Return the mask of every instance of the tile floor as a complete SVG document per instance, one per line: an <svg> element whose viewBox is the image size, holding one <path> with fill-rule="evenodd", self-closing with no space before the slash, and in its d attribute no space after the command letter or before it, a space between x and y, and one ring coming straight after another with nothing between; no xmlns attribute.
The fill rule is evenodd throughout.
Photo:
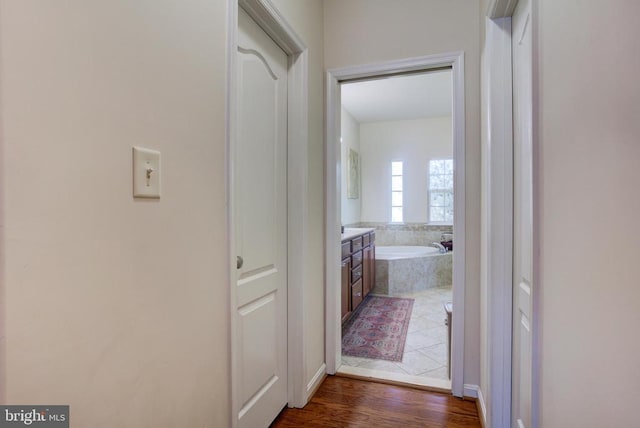
<svg viewBox="0 0 640 428"><path fill-rule="evenodd" d="M346 366L357 367L438 379L448 380L447 357L447 328L444 322L446 315L443 304L452 301L452 290L450 286L429 289L423 291L401 294L393 297L409 297L415 299L408 331L402 362L397 362L342 356L342 364Z"/></svg>

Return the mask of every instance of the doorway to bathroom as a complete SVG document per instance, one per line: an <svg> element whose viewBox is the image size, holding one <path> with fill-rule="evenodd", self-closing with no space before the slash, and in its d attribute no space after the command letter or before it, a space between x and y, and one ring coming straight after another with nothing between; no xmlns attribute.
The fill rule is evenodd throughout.
<svg viewBox="0 0 640 428"><path fill-rule="evenodd" d="M342 266L350 263L350 269L341 274L344 286L342 301L342 373L361 374L363 369L389 374L415 376L449 390L449 343L447 311L452 302L453 168L451 70L446 68L437 70L341 84L341 223L346 229L341 235L342 246L354 242L360 232L370 236L369 245L363 245L363 260L360 264L357 243L343 259ZM363 265L363 291L357 288L359 265Z"/></svg>
<svg viewBox="0 0 640 428"><path fill-rule="evenodd" d="M450 391L459 396L463 395L462 368L464 338L464 110L462 53L419 58L400 62L328 71L327 76L327 316L327 364L329 373L378 378ZM391 334L382 338L381 331Z"/></svg>

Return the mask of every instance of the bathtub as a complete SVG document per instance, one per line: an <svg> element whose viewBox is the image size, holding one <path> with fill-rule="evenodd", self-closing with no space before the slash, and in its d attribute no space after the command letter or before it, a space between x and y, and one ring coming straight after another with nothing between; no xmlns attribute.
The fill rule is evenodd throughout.
<svg viewBox="0 0 640 428"><path fill-rule="evenodd" d="M435 247L417 246L375 246L376 270L376 282L373 293L390 295L423 290L437 287L452 286L452 252L442 253Z"/></svg>

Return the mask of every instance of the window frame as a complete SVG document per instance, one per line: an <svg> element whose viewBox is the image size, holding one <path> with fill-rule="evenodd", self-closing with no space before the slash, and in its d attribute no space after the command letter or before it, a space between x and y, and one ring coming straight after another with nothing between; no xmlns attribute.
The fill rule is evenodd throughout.
<svg viewBox="0 0 640 428"><path fill-rule="evenodd" d="M392 160L391 163L391 199L390 224L404 224L404 162L401 160ZM394 190L394 177L400 177L400 190ZM394 193L400 193L401 205L394 205ZM394 208L399 209L401 217L399 221L394 221ZM394 174L394 164L400 164L400 174Z"/></svg>
<svg viewBox="0 0 640 428"><path fill-rule="evenodd" d="M453 225L454 219L454 210L455 206L454 195L454 169L453 158L434 158L428 160L427 177L427 212L428 224L437 225ZM451 210L452 214L450 222L446 220L446 211L445 212L445 219L441 220L433 220L431 213L432 204L431 203L432 193L437 193L442 193L446 199L448 194L451 202ZM451 161L451 174L444 173L440 174L432 174L432 168L431 163L437 161ZM431 183L432 179L432 175L437 175L445 177L450 176L451 180L451 188L442 188L432 189ZM446 204L441 207L446 210L447 205Z"/></svg>

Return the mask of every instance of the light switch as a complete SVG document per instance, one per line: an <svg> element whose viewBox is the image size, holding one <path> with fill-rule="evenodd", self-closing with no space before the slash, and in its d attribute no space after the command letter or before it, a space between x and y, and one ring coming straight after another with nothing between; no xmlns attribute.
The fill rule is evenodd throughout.
<svg viewBox="0 0 640 428"><path fill-rule="evenodd" d="M160 152L145 148L137 147L133 147L133 196L143 198L160 198Z"/></svg>

